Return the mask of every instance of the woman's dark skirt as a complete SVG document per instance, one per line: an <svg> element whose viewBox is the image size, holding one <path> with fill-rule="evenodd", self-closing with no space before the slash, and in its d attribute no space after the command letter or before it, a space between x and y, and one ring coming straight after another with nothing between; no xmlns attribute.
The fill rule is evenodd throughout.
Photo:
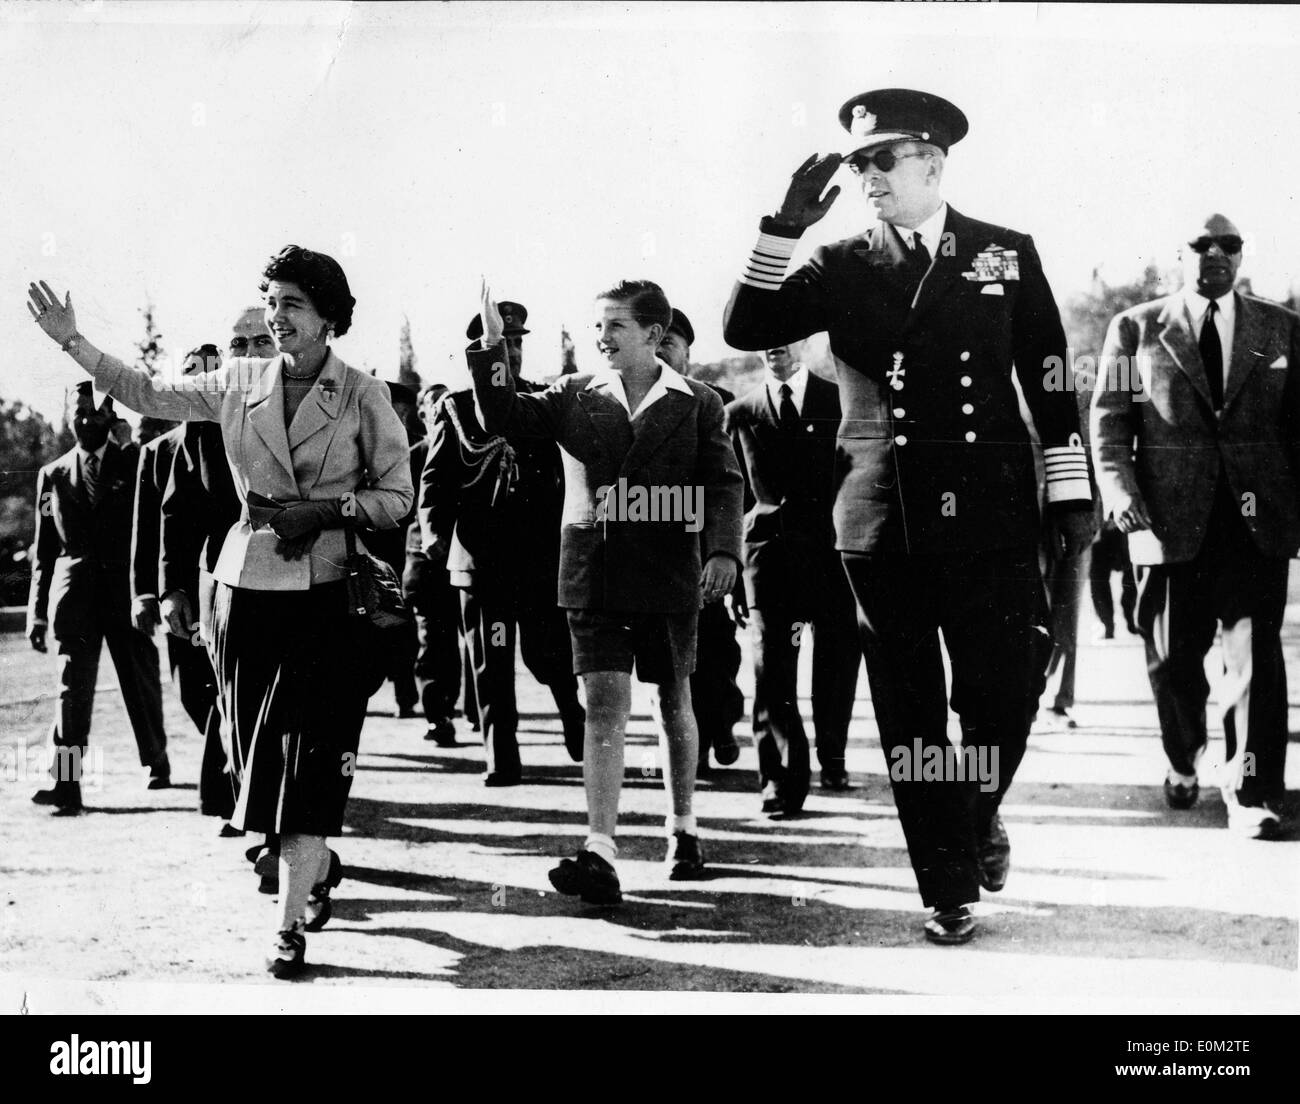
<svg viewBox="0 0 1300 1104"><path fill-rule="evenodd" d="M373 689L373 647L368 626L349 616L346 606L346 584L341 580L302 591L261 591L218 584L214 601L213 626L217 679L226 706L240 794L231 824L248 831L340 836L368 699Z"/></svg>

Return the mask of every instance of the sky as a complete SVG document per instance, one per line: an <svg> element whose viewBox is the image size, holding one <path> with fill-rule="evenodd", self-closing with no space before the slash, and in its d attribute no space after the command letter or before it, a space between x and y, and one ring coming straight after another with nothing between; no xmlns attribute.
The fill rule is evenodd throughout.
<svg viewBox="0 0 1300 1104"><path fill-rule="evenodd" d="M0 284L0 398L20 399L57 418L80 371L33 323L24 304L32 278L71 292L79 327L97 346L128 358L150 300L169 351L226 339L239 308L258 302L258 276L267 258L291 241L333 255L343 265L358 303L352 331L334 345L345 362L394 378L402 317L407 317L424 379L465 386L464 328L477 310L480 278L529 309L526 376L558 371L562 323L574 334L579 366L595 364L590 305L596 293L623 278L653 278L694 321L697 362L722 357L721 314L763 216L778 207L790 174L809 154L842 148L837 109L849 97L873 87L918 87L952 99L970 119L970 135L949 152L943 194L962 213L1033 234L1058 300L1088 288L1095 269L1114 283L1135 277L1150 259L1166 266L1206 212L1225 211L1248 237L1243 272L1261 294L1283 297L1300 281L1300 220L1296 219L1300 12L1291 7L960 4L648 4L48 3L0 1L0 122L10 150L0 174L4 280ZM818 244L864 231L873 220L851 175L841 169L843 192L826 218L804 236L796 261Z"/></svg>

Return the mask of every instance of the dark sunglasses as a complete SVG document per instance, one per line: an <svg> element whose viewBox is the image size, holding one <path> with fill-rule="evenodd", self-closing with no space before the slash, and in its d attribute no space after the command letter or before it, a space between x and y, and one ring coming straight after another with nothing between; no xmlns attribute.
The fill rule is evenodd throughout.
<svg viewBox="0 0 1300 1104"><path fill-rule="evenodd" d="M1196 254L1204 254L1209 251L1212 245L1217 245L1225 255L1235 255L1240 253L1243 247L1243 238L1233 235L1220 235L1218 236L1202 236L1188 243L1190 247Z"/></svg>
<svg viewBox="0 0 1300 1104"><path fill-rule="evenodd" d="M852 172L859 175L865 174L873 164L879 171L887 173L893 170L899 160L911 157L923 156L922 152L895 154L891 149L882 149L870 154L859 152L849 155L845 160Z"/></svg>

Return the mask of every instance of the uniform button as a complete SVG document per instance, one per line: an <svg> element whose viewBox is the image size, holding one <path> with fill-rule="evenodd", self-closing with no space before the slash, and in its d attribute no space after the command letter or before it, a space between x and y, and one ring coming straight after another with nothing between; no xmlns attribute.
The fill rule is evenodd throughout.
<svg viewBox="0 0 1300 1104"><path fill-rule="evenodd" d="M974 408L972 404L968 403L962 405L962 410L963 414L970 415L974 413Z"/></svg>
<svg viewBox="0 0 1300 1104"><path fill-rule="evenodd" d="M967 431L965 435L965 440L969 443L973 443L976 439L976 433L973 431Z"/></svg>
<svg viewBox="0 0 1300 1104"><path fill-rule="evenodd" d="M963 351L960 355L960 361L965 362L969 360L971 355L969 351Z"/></svg>
<svg viewBox="0 0 1300 1104"><path fill-rule="evenodd" d="M905 412L904 408L899 407L893 409L892 413L895 418L902 418L905 416Z"/></svg>
<svg viewBox="0 0 1300 1104"><path fill-rule="evenodd" d="M809 423L806 427L806 432L810 433L814 431L814 426Z"/></svg>
<svg viewBox="0 0 1300 1104"><path fill-rule="evenodd" d="M906 445L907 441L907 437L900 434L894 438L894 443L899 446Z"/></svg>
<svg viewBox="0 0 1300 1104"><path fill-rule="evenodd" d="M966 387L970 387L972 384L972 378L967 375L963 375L960 380L961 386Z"/></svg>
<svg viewBox="0 0 1300 1104"><path fill-rule="evenodd" d="M902 391L904 384L901 379L894 379L891 384L894 390Z"/></svg>

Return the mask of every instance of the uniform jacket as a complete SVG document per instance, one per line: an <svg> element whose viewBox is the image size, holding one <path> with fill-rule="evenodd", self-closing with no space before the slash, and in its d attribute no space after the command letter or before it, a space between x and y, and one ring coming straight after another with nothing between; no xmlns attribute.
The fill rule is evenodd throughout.
<svg viewBox="0 0 1300 1104"><path fill-rule="evenodd" d="M37 485L36 526L28 614L28 625L49 621L55 639L83 632L83 615L94 607L124 621L129 617L131 532L139 447L134 443L119 449L110 439L101 462L98 479L99 494L94 508L86 497L76 448L41 468Z"/></svg>
<svg viewBox="0 0 1300 1104"><path fill-rule="evenodd" d="M97 387L132 409L166 419L219 421L236 492L243 506L252 492L283 503L299 500L342 500L359 524L378 529L394 527L411 508L414 497L409 471L407 437L382 381L349 367L330 352L314 387L299 406L292 425L285 429L281 358L261 359L232 358L215 371L164 381L106 355L93 372ZM290 562L277 553L278 538L268 525L256 530L243 518L228 531L214 574L218 580L232 586L270 590L298 590L344 577L345 540L342 528L321 530L308 556Z"/></svg>
<svg viewBox="0 0 1300 1104"><path fill-rule="evenodd" d="M622 405L597 378L587 373L564 376L547 390L518 394L512 386L493 386L493 378L503 374L499 348L468 351L476 401L489 431L504 432L510 440L545 437L559 442L563 459L565 492L561 533L558 603L561 607L623 612L683 613L699 609L702 559L720 552L739 561L742 483L734 451L724 432L722 401L708 385L687 379L692 395L670 390L633 423ZM608 488L620 486L624 487L684 496L699 488L703 499L698 532L678 517L635 520L606 509Z"/></svg>
<svg viewBox="0 0 1300 1104"><path fill-rule="evenodd" d="M804 397L799 437L792 439L782 430L765 381L726 406L726 422L745 480L744 556L746 585L751 606L763 607L765 590L775 586L781 592L770 596L780 602L793 572L806 556L835 549L835 534L832 518L835 489L837 442L841 413L838 386L809 373Z"/></svg>
<svg viewBox="0 0 1300 1104"><path fill-rule="evenodd" d="M163 595L179 589L194 600L200 568L210 574L215 570L226 535L240 521L241 507L233 483L219 425L211 422L195 422L183 426L183 437L172 465L170 478L162 496L162 533L161 566Z"/></svg>
<svg viewBox="0 0 1300 1104"><path fill-rule="evenodd" d="M525 575L527 585L554 589L559 567L559 530L564 498L564 480L559 450L551 437L513 433L507 442L482 429L470 389L446 395L435 408L420 488L420 522L426 546L438 540L447 548L447 566L452 584L460 587L501 585ZM545 387L523 380L514 381L521 394L542 391ZM504 480L512 459L517 478L512 485Z"/></svg>
<svg viewBox="0 0 1300 1104"><path fill-rule="evenodd" d="M834 522L840 550L871 551L890 517L899 512L908 550L922 553L1005 548L1037 542L1040 529L1033 452L1011 379L1014 366L1046 453L1051 501L1091 508L1091 494L1074 393L1044 385L1048 357L1065 364L1066 346L1059 315L1030 236L971 219L949 207L941 246L915 300L902 245L895 230L879 223L868 234L818 248L808 263L788 277L745 278L736 285L724 319L725 339L735 348L760 351L827 330L836 367L842 408ZM767 219L754 261L784 272L785 259L762 256L774 241L788 259L794 243Z"/></svg>
<svg viewBox="0 0 1300 1104"><path fill-rule="evenodd" d="M132 600L145 596L160 598L167 592L163 589L161 575L162 545L162 500L170 479L173 462L184 435L185 427L180 426L158 436L140 448L135 495L131 556L132 560L131 583Z"/></svg>
<svg viewBox="0 0 1300 1104"><path fill-rule="evenodd" d="M1145 565L1191 561L1202 544L1221 471L1235 500L1243 502L1243 517L1263 555L1291 558L1300 546L1300 508L1297 479L1300 462L1300 317L1281 306L1238 294L1231 358L1225 357L1226 375L1223 410L1214 412L1203 362L1184 300L1178 294L1137 306L1118 315L1110 325L1098 371L1091 413L1092 448L1105 514L1122 512L1135 494L1145 501L1154 527L1128 535L1132 563ZM1141 385L1132 381L1135 368Z"/></svg>

